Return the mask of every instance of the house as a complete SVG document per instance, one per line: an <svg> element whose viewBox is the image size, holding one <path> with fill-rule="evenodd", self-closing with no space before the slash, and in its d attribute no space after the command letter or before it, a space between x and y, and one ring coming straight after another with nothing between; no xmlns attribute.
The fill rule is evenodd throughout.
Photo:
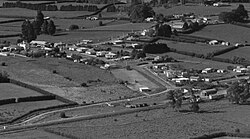
<svg viewBox="0 0 250 139"><path fill-rule="evenodd" d="M218 68L217 73L225 73L227 71L224 69L219 69Z"/></svg>
<svg viewBox="0 0 250 139"><path fill-rule="evenodd" d="M151 90L147 87L140 87L139 90L141 92L150 92Z"/></svg>
<svg viewBox="0 0 250 139"><path fill-rule="evenodd" d="M49 44L48 42L44 41L34 41L34 40L30 42L30 46L31 45L38 47L42 47Z"/></svg>
<svg viewBox="0 0 250 139"><path fill-rule="evenodd" d="M218 45L219 43L219 41L215 40L211 40L210 42L209 40L209 45Z"/></svg>
<svg viewBox="0 0 250 139"><path fill-rule="evenodd" d="M198 76L190 76L190 81L199 81L200 79L200 77Z"/></svg>
<svg viewBox="0 0 250 139"><path fill-rule="evenodd" d="M164 65L166 64L159 63L161 64L154 65L153 68L156 69L160 69L166 66Z"/></svg>
<svg viewBox="0 0 250 139"><path fill-rule="evenodd" d="M111 52L110 52L104 56L106 57L104 58L111 59L118 57L116 56L118 55Z"/></svg>
<svg viewBox="0 0 250 139"><path fill-rule="evenodd" d="M105 51L98 51L100 52L96 52L96 56L99 57L103 57L109 52Z"/></svg>
<svg viewBox="0 0 250 139"><path fill-rule="evenodd" d="M240 68L236 67L238 68L232 70L235 72L240 73L246 73L250 70L247 68L242 67L244 68Z"/></svg>
<svg viewBox="0 0 250 139"><path fill-rule="evenodd" d="M85 53L91 55L95 55L96 53L97 52L92 49L88 49L90 50L85 51Z"/></svg>
<svg viewBox="0 0 250 139"><path fill-rule="evenodd" d="M201 73L205 74L210 73L214 72L213 71L213 69L211 68L206 68L204 69L203 69Z"/></svg>
<svg viewBox="0 0 250 139"><path fill-rule="evenodd" d="M183 83L189 81L189 78L185 78L184 77L180 78L174 78L171 80L177 83Z"/></svg>
<svg viewBox="0 0 250 139"><path fill-rule="evenodd" d="M77 47L76 51L81 52L85 52L89 49L88 48L82 47L78 48Z"/></svg>
<svg viewBox="0 0 250 139"><path fill-rule="evenodd" d="M209 95L214 94L218 93L217 92L217 89L213 88L212 89L202 90L200 93L200 97L203 98L207 98L205 99L209 98Z"/></svg>
<svg viewBox="0 0 250 139"><path fill-rule="evenodd" d="M22 42L17 44L18 46L23 48L24 50L28 50L30 48L30 44L24 41Z"/></svg>
<svg viewBox="0 0 250 139"><path fill-rule="evenodd" d="M175 76L175 71L171 70L164 70L163 72L166 76L168 78L174 78Z"/></svg>
<svg viewBox="0 0 250 139"><path fill-rule="evenodd" d="M168 23L171 27L172 29L178 31L182 31L188 29L188 25L187 22L179 21L170 21L172 22Z"/></svg>
<svg viewBox="0 0 250 139"><path fill-rule="evenodd" d="M78 47L74 44L66 44L66 48L67 48L71 51L76 51L76 50Z"/></svg>
<svg viewBox="0 0 250 139"><path fill-rule="evenodd" d="M123 60L132 59L132 57L130 56L122 56L121 59Z"/></svg>

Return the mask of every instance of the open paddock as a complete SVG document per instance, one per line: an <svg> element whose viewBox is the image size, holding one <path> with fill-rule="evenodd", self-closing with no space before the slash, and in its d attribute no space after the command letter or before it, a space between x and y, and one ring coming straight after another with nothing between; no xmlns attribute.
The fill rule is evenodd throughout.
<svg viewBox="0 0 250 139"><path fill-rule="evenodd" d="M133 31L137 31L146 29L152 26L154 24L150 23L129 23L125 24L115 25L109 26L105 26L97 27L90 30L96 31L94 30L108 30L106 31L110 30L110 31L114 30L118 30L131 31L131 32Z"/></svg>
<svg viewBox="0 0 250 139"><path fill-rule="evenodd" d="M58 135L51 133L41 130L37 130L35 129L33 130L24 131L14 132L16 133L2 135L1 138L6 139L36 139L34 138L39 139L46 139L50 138L57 139L69 139L60 135Z"/></svg>
<svg viewBox="0 0 250 139"><path fill-rule="evenodd" d="M180 51L192 52L198 54L205 54L213 52L224 49L228 46L219 46L221 45L216 46L205 44L186 43L178 42L168 41L164 40L160 40L156 42L162 43L166 43L168 47L173 48Z"/></svg>
<svg viewBox="0 0 250 139"><path fill-rule="evenodd" d="M32 10L21 8L0 8L0 17L16 17L20 16L23 17L27 17L34 18L36 16L37 12L36 10ZM52 18L66 18L79 16L87 14L89 14L92 12L84 11L43 11L44 16L48 16Z"/></svg>
<svg viewBox="0 0 250 139"><path fill-rule="evenodd" d="M232 51L226 53L215 57L230 59L233 59L234 57L234 56L242 58L246 58L245 59L250 61L250 47L248 46L244 47L241 47Z"/></svg>
<svg viewBox="0 0 250 139"><path fill-rule="evenodd" d="M55 34L52 38L50 35L39 35L37 38L37 40L44 40L50 42L60 42L71 43L75 43L81 40L88 39L93 40L95 42L101 41L105 41L109 40L113 37L117 37L122 35L127 32L125 31L117 31L113 32L109 31L88 31L80 30L82 31L63 32Z"/></svg>
<svg viewBox="0 0 250 139"><path fill-rule="evenodd" d="M231 43L245 43L245 41L249 41L250 39L250 32L248 28L243 27L230 24L222 24L220 25L215 25L207 26L201 30L196 32L192 33L192 35L197 36L205 37L214 38L221 40L227 41Z"/></svg>
<svg viewBox="0 0 250 139"><path fill-rule="evenodd" d="M227 69L227 66L234 66L234 64L225 63L221 62L213 61L205 59L198 58L174 53L170 52L172 53L167 53L165 54L173 58L181 61L183 61L176 64L182 65L180 66L186 69L192 69L190 68L197 69L202 69L210 67L212 68L223 69Z"/></svg>
<svg viewBox="0 0 250 139"><path fill-rule="evenodd" d="M36 96L40 96L43 95L38 92L31 90L27 88L22 87L11 83L0 83L0 89L1 91L0 95L1 99L15 98L22 97Z"/></svg>
<svg viewBox="0 0 250 139"><path fill-rule="evenodd" d="M48 101L44 101L26 102L16 103L4 105L0 106L1 111L0 112L0 122L4 122L9 121L20 116L25 114L28 113L28 112L36 109L49 107L56 106L64 104L66 104L62 102L57 100L50 100Z"/></svg>
<svg viewBox="0 0 250 139"><path fill-rule="evenodd" d="M195 13L197 15L213 15L218 14L222 12L228 12L232 10L237 8L238 7L238 3L232 3L231 6L223 7L205 6L204 5L192 4L182 5L176 6L169 8L159 7L155 7L154 9L156 13L161 13L165 15L181 14L188 13ZM249 11L250 9L250 4L248 3L239 3L242 4L246 7L244 8Z"/></svg>

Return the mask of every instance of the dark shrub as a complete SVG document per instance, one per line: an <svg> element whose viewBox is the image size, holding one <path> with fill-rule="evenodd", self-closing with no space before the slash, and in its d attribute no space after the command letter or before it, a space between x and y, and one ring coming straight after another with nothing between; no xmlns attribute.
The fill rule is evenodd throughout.
<svg viewBox="0 0 250 139"><path fill-rule="evenodd" d="M54 72L52 73L57 74L57 71L55 70L52 71Z"/></svg>
<svg viewBox="0 0 250 139"><path fill-rule="evenodd" d="M79 29L79 26L77 25L70 25L69 30L75 30Z"/></svg>
<svg viewBox="0 0 250 139"><path fill-rule="evenodd" d="M1 63L2 66L6 66L6 63L4 62Z"/></svg>
<svg viewBox="0 0 250 139"><path fill-rule="evenodd" d="M64 113L66 112L61 112L60 114L60 118L67 118L66 114Z"/></svg>

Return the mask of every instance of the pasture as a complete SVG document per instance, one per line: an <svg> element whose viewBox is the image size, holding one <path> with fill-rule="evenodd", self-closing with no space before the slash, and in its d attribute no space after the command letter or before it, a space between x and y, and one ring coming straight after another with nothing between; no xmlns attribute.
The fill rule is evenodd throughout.
<svg viewBox="0 0 250 139"><path fill-rule="evenodd" d="M42 130L38 130L34 129L35 130L31 130L16 132L12 134L9 134L1 135L1 138L6 139L36 139L34 138L39 139L46 139L50 138L57 139L69 139L67 138L62 136L47 132Z"/></svg>
<svg viewBox="0 0 250 139"><path fill-rule="evenodd" d="M215 46L206 44L202 44L188 43L177 42L162 40L160 40L156 42L165 43L166 43L168 47L173 48L177 50L182 51L193 52L198 54L202 54L206 55L205 54L213 52L219 50L224 49L227 47L225 46Z"/></svg>
<svg viewBox="0 0 250 139"><path fill-rule="evenodd" d="M40 96L44 94L40 94L40 93L33 90L31 90L27 88L22 87L11 83L0 83L0 91L1 89L0 98L3 99L13 98L20 97L36 96Z"/></svg>
<svg viewBox="0 0 250 139"><path fill-rule="evenodd" d="M0 123L8 121L18 117L29 112L30 111L41 108L43 108L55 106L64 104L66 104L62 102L57 100L50 100L48 101L39 101L29 102L15 103L11 104L3 105L0 106L1 111L0 112Z"/></svg>
<svg viewBox="0 0 250 139"><path fill-rule="evenodd" d="M231 43L245 43L245 41L249 41L250 39L250 33L249 28L247 28L230 24L222 24L220 25L211 25L207 26L201 30L196 32L192 33L192 35L197 36L205 37L214 38L221 40L227 41Z"/></svg>
<svg viewBox="0 0 250 139"><path fill-rule="evenodd" d="M218 14L222 12L227 12L233 10L231 9L236 9L238 6L238 4L231 4L231 6L223 7L219 7L207 6L191 4L186 4L188 5L181 5L169 8L159 7L154 7L154 11L157 13L161 13L165 15L181 14L188 13L196 13L194 14L204 16L209 15L214 15ZM249 11L250 9L250 4L248 3L242 3L245 7L245 9Z"/></svg>
<svg viewBox="0 0 250 139"><path fill-rule="evenodd" d="M231 66L235 64L224 63L222 62L213 61L199 58L188 56L175 53L170 52L172 53L167 53L168 56L173 57L173 58L184 62L179 62L178 64L182 67L186 69L192 69L190 68L197 69L202 69L210 67L212 68L221 69L227 69L227 66Z"/></svg>
<svg viewBox="0 0 250 139"><path fill-rule="evenodd" d="M241 47L232 51L226 53L218 56L216 57L231 59L233 59L234 56L244 58L247 60L250 60L250 47L248 46L244 47Z"/></svg>

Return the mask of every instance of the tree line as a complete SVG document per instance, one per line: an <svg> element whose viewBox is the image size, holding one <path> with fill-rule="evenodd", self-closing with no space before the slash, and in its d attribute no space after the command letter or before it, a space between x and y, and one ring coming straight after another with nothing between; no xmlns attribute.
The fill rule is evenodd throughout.
<svg viewBox="0 0 250 139"><path fill-rule="evenodd" d="M44 16L42 12L41 11L37 11L37 15L35 19L31 22L29 20L25 20L22 25L21 28L22 33L21 37L23 41L24 40L28 42L32 42L31 41L36 39L37 37L37 35L44 34L53 35L56 31L56 27L53 21L52 20L46 21L48 20L44 20Z"/></svg>
<svg viewBox="0 0 250 139"><path fill-rule="evenodd" d="M59 11L57 10L62 11L85 11L94 12L99 10L97 6L95 5L83 5L85 6L79 5L63 5L58 9L59 8L55 5L38 4L25 3L17 2L14 3L10 2L7 2L3 3L3 8L14 8L12 7L24 8L33 10L48 11Z"/></svg>

